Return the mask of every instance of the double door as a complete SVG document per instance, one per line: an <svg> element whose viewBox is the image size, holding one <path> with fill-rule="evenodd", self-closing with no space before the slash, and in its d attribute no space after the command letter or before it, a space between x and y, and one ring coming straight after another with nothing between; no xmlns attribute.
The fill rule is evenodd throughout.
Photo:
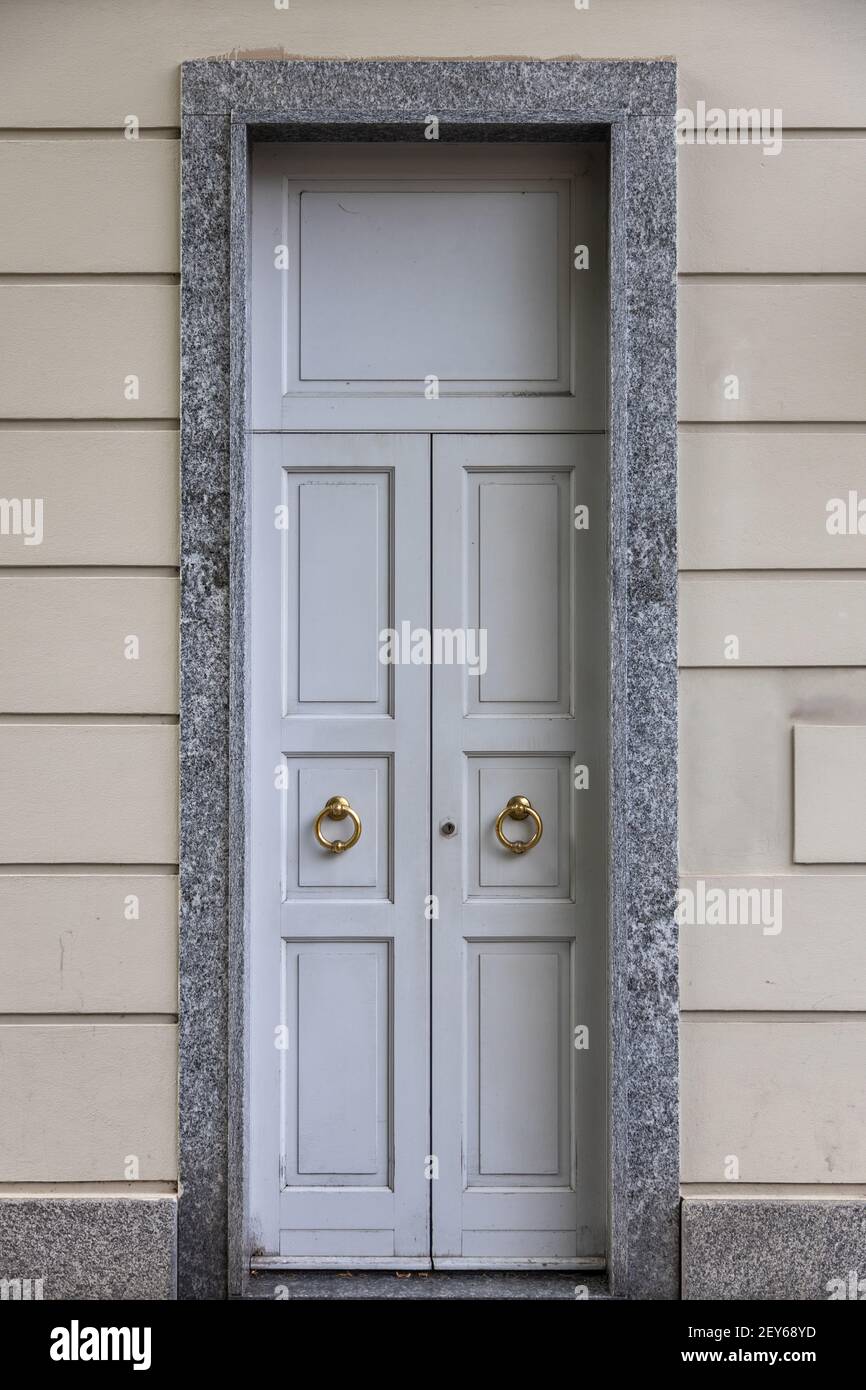
<svg viewBox="0 0 866 1390"><path fill-rule="evenodd" d="M589 433L336 432L256 434L252 443L249 702L250 872L250 1194L253 1264L273 1268L585 1268L602 1264L605 1241L605 772L606 646L604 439Z"/></svg>

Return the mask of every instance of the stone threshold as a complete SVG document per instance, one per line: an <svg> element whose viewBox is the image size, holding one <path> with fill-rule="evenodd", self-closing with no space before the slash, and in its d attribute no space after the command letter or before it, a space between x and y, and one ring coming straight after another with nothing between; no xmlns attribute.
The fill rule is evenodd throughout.
<svg viewBox="0 0 866 1390"><path fill-rule="evenodd" d="M387 1271L353 1272L286 1271L275 1273L258 1273L250 1277L244 1300L305 1301L433 1300L454 1301L479 1300L558 1301L611 1300L606 1274L527 1272L454 1272L436 1271L399 1274ZM575 1288L586 1289L587 1293L576 1300Z"/></svg>

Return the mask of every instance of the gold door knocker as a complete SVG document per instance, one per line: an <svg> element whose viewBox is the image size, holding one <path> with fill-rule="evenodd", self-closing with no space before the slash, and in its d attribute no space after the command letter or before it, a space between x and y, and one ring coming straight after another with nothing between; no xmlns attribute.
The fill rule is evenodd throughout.
<svg viewBox="0 0 866 1390"><path fill-rule="evenodd" d="M317 817L315 824L315 836L318 843L329 852L337 854L349 849L359 840L362 832L361 820L344 796L332 796ZM352 820L354 827L351 837L347 840L329 840L322 834L322 822L326 819L341 821L347 817Z"/></svg>
<svg viewBox="0 0 866 1390"><path fill-rule="evenodd" d="M526 796L518 795L512 797L497 818L495 827L497 837L502 845L514 854L523 854L535 846L542 837L543 827L541 818ZM513 841L507 838L503 832L502 825L506 817L520 822L530 817L534 822L534 831L527 841Z"/></svg>

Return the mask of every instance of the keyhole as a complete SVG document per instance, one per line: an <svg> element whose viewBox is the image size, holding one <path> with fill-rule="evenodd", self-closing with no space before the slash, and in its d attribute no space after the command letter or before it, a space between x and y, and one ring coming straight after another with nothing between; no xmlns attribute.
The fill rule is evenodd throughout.
<svg viewBox="0 0 866 1390"><path fill-rule="evenodd" d="M441 834L446 837L453 837L457 832L457 826L452 820L444 820L440 825Z"/></svg>

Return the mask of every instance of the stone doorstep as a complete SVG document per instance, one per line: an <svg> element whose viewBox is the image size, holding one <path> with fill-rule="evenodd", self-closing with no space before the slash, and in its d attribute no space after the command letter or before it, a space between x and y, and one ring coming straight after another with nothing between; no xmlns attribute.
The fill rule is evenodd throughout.
<svg viewBox="0 0 866 1390"><path fill-rule="evenodd" d="M243 1299L260 1301L325 1300L366 1300L531 1301L611 1301L606 1274L528 1272L415 1272L403 1275L385 1271L344 1273L340 1272L284 1271L251 1276ZM576 1300L575 1288L585 1289L587 1294Z"/></svg>

